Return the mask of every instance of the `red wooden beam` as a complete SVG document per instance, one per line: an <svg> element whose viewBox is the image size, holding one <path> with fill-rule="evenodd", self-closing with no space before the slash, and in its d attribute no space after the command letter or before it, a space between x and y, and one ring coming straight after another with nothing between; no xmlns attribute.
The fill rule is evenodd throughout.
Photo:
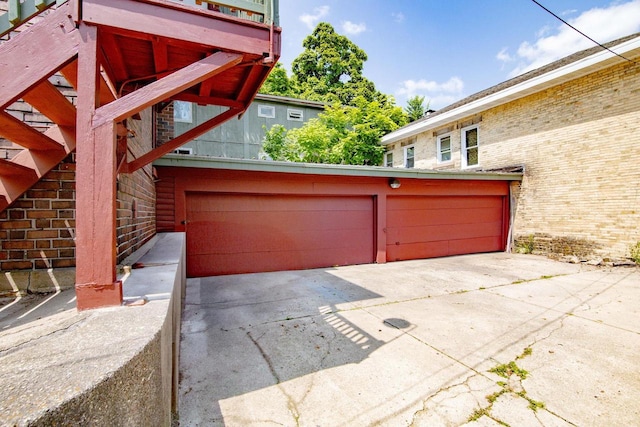
<svg viewBox="0 0 640 427"><path fill-rule="evenodd" d="M120 305L122 301L122 283L116 280L115 268L117 260L116 253L116 126L113 121L107 121L98 126L92 126L92 117L98 105L99 75L98 29L80 22L79 29L83 42L80 48L78 63L78 100L77 133L78 137L76 175L77 186L76 191L76 294L78 311L106 306Z"/></svg>
<svg viewBox="0 0 640 427"><path fill-rule="evenodd" d="M238 51L238 47L242 46L242 51L249 54L258 55L269 52L269 26L246 20L231 20L217 13L202 13L192 8L184 8L171 7L165 2L143 2L128 0L82 0L82 18L85 22L97 25L103 25L132 32L144 33L172 39L181 40L231 51Z"/></svg>
<svg viewBox="0 0 640 427"><path fill-rule="evenodd" d="M129 163L126 167L126 172L131 173L139 169L190 141L205 133L211 129L225 122L241 113L245 109L230 109L189 130L175 138L169 141Z"/></svg>
<svg viewBox="0 0 640 427"><path fill-rule="evenodd" d="M71 152L75 149L75 128L62 128L58 126L54 126L45 132L45 136L60 144L61 150L49 151L31 150L27 149L22 151L10 160L11 166L7 165L6 168L11 168L17 171L21 167L23 172L18 176L8 176L4 174L6 179L0 180L0 196L4 196L0 201L0 209L3 209L19 197L36 183L41 177L52 169L58 164Z"/></svg>
<svg viewBox="0 0 640 427"><path fill-rule="evenodd" d="M263 79L268 75L267 68L262 65L253 65L250 69L240 92L237 97L238 100L243 101L249 100L253 97L259 88Z"/></svg>
<svg viewBox="0 0 640 427"><path fill-rule="evenodd" d="M235 100L225 98L213 97L203 97L193 94L183 92L172 97L173 100L178 100L208 105L215 105L237 109L245 109L246 103Z"/></svg>
<svg viewBox="0 0 640 427"><path fill-rule="evenodd" d="M59 150L63 148L62 146L44 134L35 129L10 115L4 112L0 112L0 135L9 140L23 147L36 150Z"/></svg>
<svg viewBox="0 0 640 427"><path fill-rule="evenodd" d="M60 71L67 81L78 91L78 61L76 60L63 67ZM99 105L105 105L111 102L116 99L114 94L102 75L100 75Z"/></svg>
<svg viewBox="0 0 640 427"><path fill-rule="evenodd" d="M17 176L33 174L35 175L35 171L32 169L13 162L9 160L5 159L0 159L0 176Z"/></svg>
<svg viewBox="0 0 640 427"><path fill-rule="evenodd" d="M49 81L45 80L33 88L23 95L23 100L30 104L40 112L60 126L75 127L76 123L76 110L74 105Z"/></svg>
<svg viewBox="0 0 640 427"><path fill-rule="evenodd" d="M156 73L160 73L168 70L169 65L168 54L168 46L165 40L157 38L152 43L154 58L154 66Z"/></svg>
<svg viewBox="0 0 640 427"><path fill-rule="evenodd" d="M100 30L100 36L101 40L100 43L104 50L110 52L108 61L104 61L104 66L110 68L110 78L114 79L117 81L126 81L129 77L126 65L115 35L107 31Z"/></svg>
<svg viewBox="0 0 640 427"><path fill-rule="evenodd" d="M93 121L94 128L108 122L121 121L142 110L181 92L185 89L197 84L238 64L242 59L242 55L222 52L218 52L150 84L111 103L97 109Z"/></svg>
<svg viewBox="0 0 640 427"><path fill-rule="evenodd" d="M68 18L69 8L68 4L64 4L46 16L39 23L25 30L10 42L0 44L0 58L10 58L10 60L0 62L0 109L4 109L20 97L34 85L48 77L67 63L71 61L78 51L79 41L78 33L73 22Z"/></svg>

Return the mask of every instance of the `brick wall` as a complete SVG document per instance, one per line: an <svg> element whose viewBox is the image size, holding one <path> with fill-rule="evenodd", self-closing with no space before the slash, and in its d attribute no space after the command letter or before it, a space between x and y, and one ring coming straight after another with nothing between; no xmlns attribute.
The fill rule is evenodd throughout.
<svg viewBox="0 0 640 427"><path fill-rule="evenodd" d="M155 187L152 166L148 165L131 174L119 174L118 179L117 243L118 260L121 261L136 250L156 234L156 217L155 213L156 201ZM127 120L126 126L135 137L128 139L129 159L132 160L151 150L153 142L153 118L152 109L150 108L140 113L141 120Z"/></svg>
<svg viewBox="0 0 640 427"><path fill-rule="evenodd" d="M156 115L156 144L159 146L165 143L174 138L174 130L173 107L173 103L169 103L168 105L164 107L161 111L157 111L155 115Z"/></svg>
<svg viewBox="0 0 640 427"><path fill-rule="evenodd" d="M4 271L11 270L27 270L47 268L75 267L75 154L67 157L58 167L51 171L0 215L0 269ZM117 246L118 260L122 260L140 247L155 234L155 192L152 166L148 165L132 174L118 174ZM127 127L137 136L128 140L130 157L139 155L152 147L152 117L151 108L141 113L142 120L128 120Z"/></svg>
<svg viewBox="0 0 640 427"><path fill-rule="evenodd" d="M640 165L637 154L640 143L640 65L623 63L486 111L481 114L418 135L416 147L416 167L433 169L460 170L460 129L471 122L479 124L480 168L490 169L522 164L526 167L515 211L514 234L517 244L524 244L532 238L535 249L541 252L586 257L623 258L629 256L629 246L640 240L640 188ZM439 166L436 160L436 136L447 131L451 133L453 162ZM401 143L397 141L394 148L394 162L401 165L402 157Z"/></svg>
<svg viewBox="0 0 640 427"><path fill-rule="evenodd" d="M12 270L70 267L75 265L75 165L74 156L70 155L52 171L47 174L32 188L7 209L0 213L0 270Z"/></svg>

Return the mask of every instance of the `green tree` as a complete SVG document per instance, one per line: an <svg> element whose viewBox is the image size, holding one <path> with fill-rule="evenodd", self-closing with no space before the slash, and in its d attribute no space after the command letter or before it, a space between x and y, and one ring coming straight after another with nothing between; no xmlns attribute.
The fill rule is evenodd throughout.
<svg viewBox="0 0 640 427"><path fill-rule="evenodd" d="M321 22L303 42L304 51L292 62L292 78L287 77L286 70L280 66L275 67L263 86L262 92L324 102L327 106L324 113L306 123L300 128L288 130L278 124L267 131L262 149L274 160L301 162L365 165L377 165L381 163L384 149L378 142L383 135L405 124L407 119L402 109L396 105L393 98L376 90L374 83L362 76L364 63L367 59L366 53L346 37L336 33L330 24Z"/></svg>
<svg viewBox="0 0 640 427"><path fill-rule="evenodd" d="M382 96L375 88L374 84L362 75L364 65L368 55L348 38L335 32L334 28L329 23L321 22L303 42L304 51L292 62L292 79L298 87L299 92L302 98L332 103L338 101L343 105L353 105L354 99L358 96L364 96L368 101L373 101Z"/></svg>
<svg viewBox="0 0 640 427"><path fill-rule="evenodd" d="M424 103L425 97L417 95L408 99L406 108L405 109L409 122L415 121L423 117L426 111L429 107L429 103L428 101L425 107Z"/></svg>
<svg viewBox="0 0 640 427"><path fill-rule="evenodd" d="M383 105L377 101L370 102L362 96L354 98L354 106L346 106L336 103L330 106L316 119L312 119L302 127L287 131L283 126L276 125L267 132L262 149L273 159L285 161L361 165L379 165L385 149L378 144L382 135L396 129L405 123L405 117L401 108L396 106L390 107L388 102Z"/></svg>
<svg viewBox="0 0 640 427"><path fill-rule="evenodd" d="M265 94L282 96L293 97L299 97L293 81L287 76L287 72L282 63L277 63L263 84L259 91L260 93Z"/></svg>

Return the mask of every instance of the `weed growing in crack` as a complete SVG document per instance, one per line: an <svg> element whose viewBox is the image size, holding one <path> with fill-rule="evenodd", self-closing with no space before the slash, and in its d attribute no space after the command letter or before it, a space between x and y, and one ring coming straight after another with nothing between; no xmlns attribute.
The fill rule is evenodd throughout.
<svg viewBox="0 0 640 427"><path fill-rule="evenodd" d="M524 352L520 355L516 357L516 360L522 359L532 354L532 349L531 347L527 347L522 351Z"/></svg>
<svg viewBox="0 0 640 427"><path fill-rule="evenodd" d="M475 421L484 416L486 416L501 425L505 426L509 425L491 415L491 411L496 401L504 394L512 394L524 399L528 402L528 408L536 413L540 409L545 409L546 406L544 402L534 400L527 395L527 391L523 389L516 392L508 382L502 381L497 381L497 385L502 389L485 397L488 403L488 407L476 409L467 421L470 422ZM489 370L489 371L501 377L508 379L515 375L520 378L520 382L528 377L529 372L521 368L516 364L516 360L522 359L531 355L533 351L531 347L524 348L523 352L512 361L505 364L500 364Z"/></svg>
<svg viewBox="0 0 640 427"><path fill-rule="evenodd" d="M507 364L500 364L495 367L490 369L489 371L498 375L504 378L508 378L515 374L523 380L526 379L529 373L525 370L517 366L516 361L512 361Z"/></svg>
<svg viewBox="0 0 640 427"><path fill-rule="evenodd" d="M640 265L640 241L634 245L630 246L630 256L631 258L635 263Z"/></svg>
<svg viewBox="0 0 640 427"><path fill-rule="evenodd" d="M566 274L560 274L558 275L544 275L534 279L521 279L511 282L512 285L519 284L536 281L539 280L547 280L556 277L564 276Z"/></svg>
<svg viewBox="0 0 640 427"><path fill-rule="evenodd" d="M490 395L485 396L485 397L490 404L493 405L493 404L497 399L508 391L506 388L503 388L503 389Z"/></svg>
<svg viewBox="0 0 640 427"><path fill-rule="evenodd" d="M487 415L488 417L488 408L477 408L468 419L468 422L471 422L476 421L481 418L481 417Z"/></svg>

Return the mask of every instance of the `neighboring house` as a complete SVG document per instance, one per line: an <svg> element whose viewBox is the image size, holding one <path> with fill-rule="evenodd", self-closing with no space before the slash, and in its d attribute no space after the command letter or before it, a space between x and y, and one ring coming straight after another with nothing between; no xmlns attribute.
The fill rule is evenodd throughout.
<svg viewBox="0 0 640 427"><path fill-rule="evenodd" d="M258 94L245 113L238 119L230 120L177 149L175 153L225 158L248 159L260 159L266 156L262 151L262 145L265 134L274 124L279 124L288 129L302 127L309 119L316 118L324 109L324 103L279 96ZM158 142L163 143L191 129L223 111L224 107L210 105L202 106L190 102L174 101L157 115Z"/></svg>
<svg viewBox="0 0 640 427"><path fill-rule="evenodd" d="M582 51L473 95L383 137L381 143L387 147L384 166L441 170L478 170L491 171L524 170L523 183L512 183L512 234L517 250L578 256L582 259L623 258L629 256L629 247L640 240L640 204L638 148L640 143L640 33L610 43L606 46L618 55L599 47Z"/></svg>

